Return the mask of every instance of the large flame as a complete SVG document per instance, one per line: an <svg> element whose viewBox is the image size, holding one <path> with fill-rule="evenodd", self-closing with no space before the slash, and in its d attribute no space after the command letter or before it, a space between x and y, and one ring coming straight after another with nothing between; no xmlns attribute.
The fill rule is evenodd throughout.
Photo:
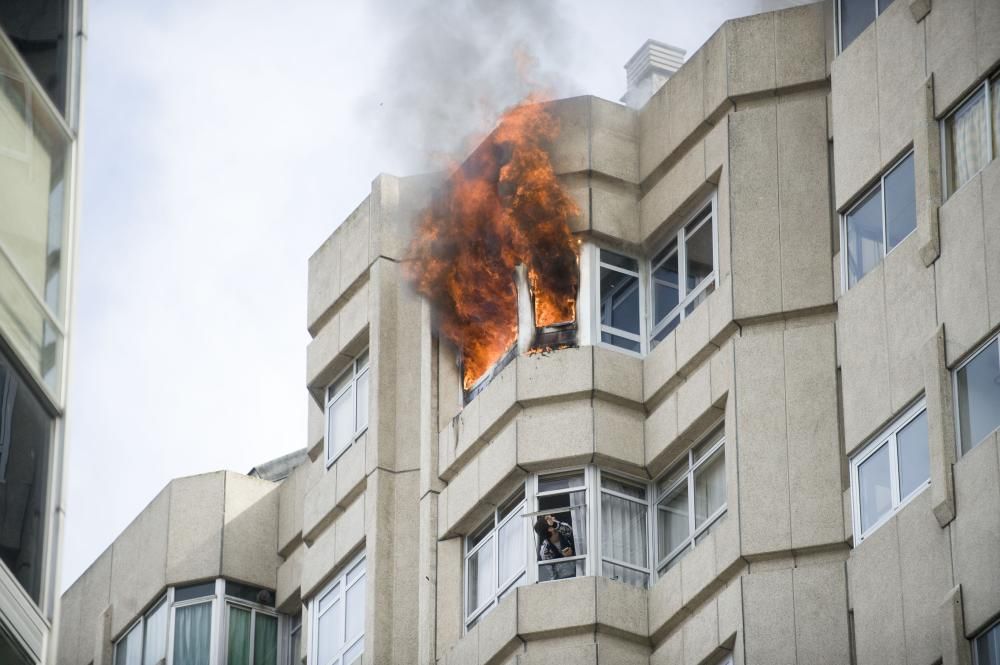
<svg viewBox="0 0 1000 665"><path fill-rule="evenodd" d="M578 247L567 222L580 211L557 180L546 147L558 136L559 126L543 105L530 98L505 112L496 129L452 175L419 218L410 248L407 275L434 307L440 333L462 351L464 388L469 389L515 344L518 332L518 298L513 275L517 264L525 264L535 303L535 325L544 326L574 320L579 279Z"/></svg>

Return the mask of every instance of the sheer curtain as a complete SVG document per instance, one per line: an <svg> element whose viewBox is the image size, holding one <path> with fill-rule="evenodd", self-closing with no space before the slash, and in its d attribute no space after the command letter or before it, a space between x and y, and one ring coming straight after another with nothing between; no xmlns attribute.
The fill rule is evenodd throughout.
<svg viewBox="0 0 1000 665"><path fill-rule="evenodd" d="M175 609L175 625L173 665L209 665L210 653L212 603L209 602L180 607Z"/></svg>
<svg viewBox="0 0 1000 665"><path fill-rule="evenodd" d="M250 649L251 613L247 610L230 605L228 620L227 665L249 665Z"/></svg>
<svg viewBox="0 0 1000 665"><path fill-rule="evenodd" d="M985 165L989 157L990 146L986 128L987 124L987 117L985 96L981 94L966 103L965 107L956 112L950 121L951 161L950 167L951 175L951 191L957 190Z"/></svg>
<svg viewBox="0 0 1000 665"><path fill-rule="evenodd" d="M277 657L277 618L257 612L255 621L254 638L253 665L276 665Z"/></svg>
<svg viewBox="0 0 1000 665"><path fill-rule="evenodd" d="M142 665L156 665L166 658L167 623L168 607L166 602L162 602L152 613L147 616L145 623L145 632L144 649L142 659Z"/></svg>
<svg viewBox="0 0 1000 665"><path fill-rule="evenodd" d="M606 493L601 491L601 529L602 551L604 557L643 568L647 567L647 513L648 509L646 505ZM646 582L646 575L628 568L604 562L604 575L638 586L644 586Z"/></svg>

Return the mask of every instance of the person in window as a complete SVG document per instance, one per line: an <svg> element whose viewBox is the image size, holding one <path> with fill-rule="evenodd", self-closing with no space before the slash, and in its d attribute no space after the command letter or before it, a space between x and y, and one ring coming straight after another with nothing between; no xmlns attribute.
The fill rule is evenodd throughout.
<svg viewBox="0 0 1000 665"><path fill-rule="evenodd" d="M549 514L544 516L539 516L534 526L540 542L538 555L540 561L544 561L575 556L575 548L572 527L567 523L558 521L554 515ZM551 571L551 579L562 579L575 577L576 566L575 561L544 566Z"/></svg>

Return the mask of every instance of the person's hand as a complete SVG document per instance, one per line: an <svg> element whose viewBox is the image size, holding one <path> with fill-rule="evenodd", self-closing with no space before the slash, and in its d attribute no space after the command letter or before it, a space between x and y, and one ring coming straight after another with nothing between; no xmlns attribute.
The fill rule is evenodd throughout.
<svg viewBox="0 0 1000 665"><path fill-rule="evenodd" d="M556 521L553 515L550 514L545 516L545 520L548 525L550 526L554 526L556 522Z"/></svg>
<svg viewBox="0 0 1000 665"><path fill-rule="evenodd" d="M569 557L573 556L573 551L571 547L567 547L562 549L562 553L565 557Z"/></svg>

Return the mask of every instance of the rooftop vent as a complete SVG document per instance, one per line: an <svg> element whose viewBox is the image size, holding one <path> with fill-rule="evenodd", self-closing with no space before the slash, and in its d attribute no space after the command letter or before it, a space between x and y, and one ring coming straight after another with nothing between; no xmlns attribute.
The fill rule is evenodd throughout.
<svg viewBox="0 0 1000 665"><path fill-rule="evenodd" d="M644 43L625 65L627 80L627 90L621 101L635 109L641 108L657 91L684 63L685 50L665 43L650 39Z"/></svg>

